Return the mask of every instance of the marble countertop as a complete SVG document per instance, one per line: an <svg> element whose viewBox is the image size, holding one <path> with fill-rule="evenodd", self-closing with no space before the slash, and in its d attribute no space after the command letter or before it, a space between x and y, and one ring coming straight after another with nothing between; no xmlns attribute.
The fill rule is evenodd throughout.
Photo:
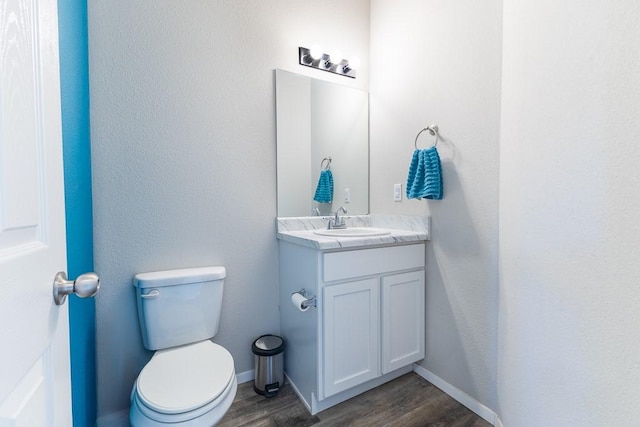
<svg viewBox="0 0 640 427"><path fill-rule="evenodd" d="M388 230L390 234L379 236L340 237L334 236L324 236L315 234L314 230L326 228L326 219L317 217L277 218L277 238L284 241L313 248L317 250L327 250L345 248L353 248L382 245L416 243L429 240L430 235L429 230L430 222L428 217L421 217L386 215L368 215L360 216L344 217L348 227L369 227L382 228Z"/></svg>

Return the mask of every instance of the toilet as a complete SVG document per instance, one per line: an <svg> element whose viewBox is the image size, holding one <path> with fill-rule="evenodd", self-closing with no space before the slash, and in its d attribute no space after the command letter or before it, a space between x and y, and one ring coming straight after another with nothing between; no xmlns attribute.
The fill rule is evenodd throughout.
<svg viewBox="0 0 640 427"><path fill-rule="evenodd" d="M133 283L136 289L139 322L145 348L156 352L137 377L131 393L130 422L133 427L160 426L173 426L208 427L216 425L223 417L233 402L237 389L237 383L233 358L227 349L209 340L217 334L221 310L223 290L226 271L223 266L160 271L136 274Z"/></svg>

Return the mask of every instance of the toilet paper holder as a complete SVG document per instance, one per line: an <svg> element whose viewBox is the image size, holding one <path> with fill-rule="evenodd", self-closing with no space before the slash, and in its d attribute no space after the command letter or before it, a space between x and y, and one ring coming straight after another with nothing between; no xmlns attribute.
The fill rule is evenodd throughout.
<svg viewBox="0 0 640 427"><path fill-rule="evenodd" d="M301 304L303 308L312 307L316 307L317 309L317 298L315 295L310 297L308 296L305 288L302 288L302 289L298 291L293 293L292 295L297 293L301 295L305 298L306 298Z"/></svg>

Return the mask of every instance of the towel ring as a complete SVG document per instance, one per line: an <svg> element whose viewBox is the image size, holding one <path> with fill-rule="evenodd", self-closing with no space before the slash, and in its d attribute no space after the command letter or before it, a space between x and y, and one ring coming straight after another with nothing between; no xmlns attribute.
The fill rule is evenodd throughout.
<svg viewBox="0 0 640 427"><path fill-rule="evenodd" d="M427 131L433 136L435 136L435 142L433 146L435 147L437 146L439 133L439 129L437 125L433 124L425 128L418 132L416 136L414 144L416 150L417 148L417 142L419 137L422 132Z"/></svg>
<svg viewBox="0 0 640 427"><path fill-rule="evenodd" d="M321 161L321 165L320 166L322 170L330 170L330 167L332 159L331 157L326 157ZM325 163L326 161L326 166L324 165Z"/></svg>

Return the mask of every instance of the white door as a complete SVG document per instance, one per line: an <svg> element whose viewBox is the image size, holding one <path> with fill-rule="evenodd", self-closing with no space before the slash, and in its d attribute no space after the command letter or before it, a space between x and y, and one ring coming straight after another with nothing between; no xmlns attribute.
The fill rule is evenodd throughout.
<svg viewBox="0 0 640 427"><path fill-rule="evenodd" d="M324 345L322 356L324 361L323 392L324 398L345 390L379 376L379 290L378 279L373 278L323 287L323 295Z"/></svg>
<svg viewBox="0 0 640 427"><path fill-rule="evenodd" d="M68 304L55 305L52 296L52 283L56 272L66 270L66 261L58 45L57 4L55 0L0 0L0 426L68 426L72 424L71 413L68 311Z"/></svg>
<svg viewBox="0 0 640 427"><path fill-rule="evenodd" d="M424 270L392 275L382 278L382 364L382 373L385 374L424 358L425 354L425 274Z"/></svg>

